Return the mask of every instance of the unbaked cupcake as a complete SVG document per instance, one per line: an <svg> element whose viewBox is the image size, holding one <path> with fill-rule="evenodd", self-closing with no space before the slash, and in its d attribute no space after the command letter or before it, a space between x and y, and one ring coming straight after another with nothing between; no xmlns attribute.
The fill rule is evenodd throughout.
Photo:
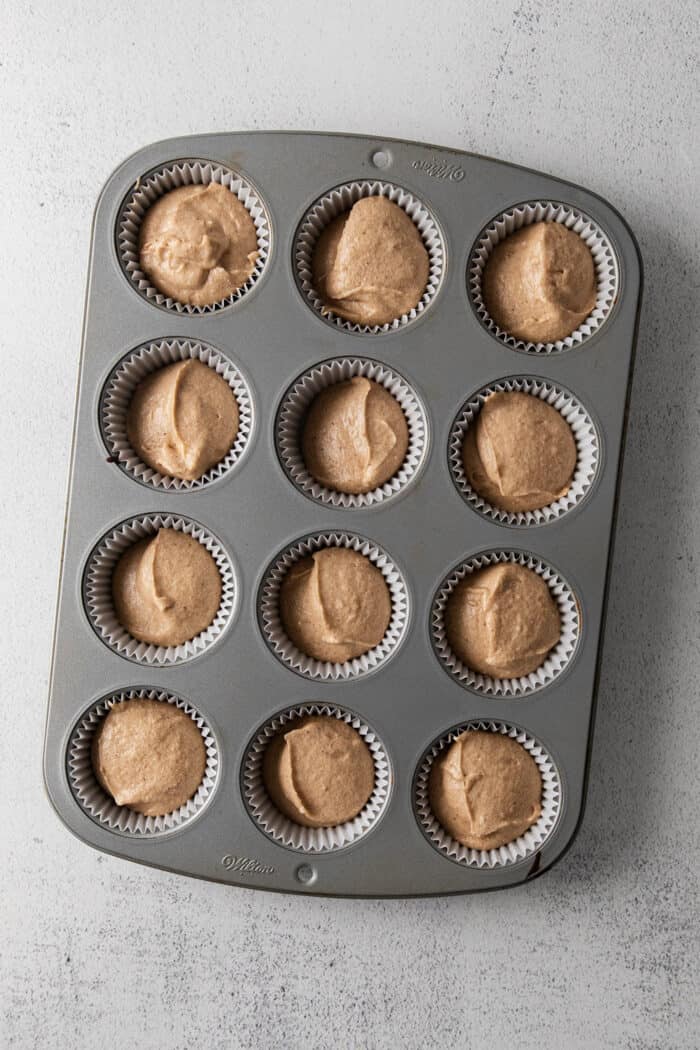
<svg viewBox="0 0 700 1050"><path fill-rule="evenodd" d="M197 359L189 359L168 365L146 376L136 387L127 411L126 426L130 443L143 462L161 474L185 480L196 480L226 456L235 441L239 426L239 413L237 401L228 383L212 369Z"/></svg>
<svg viewBox="0 0 700 1050"><path fill-rule="evenodd" d="M148 699L134 699L115 705L107 714L96 734L92 746L92 763L95 774L100 784L116 803L148 816L160 816L173 812L186 803L197 791L203 779L206 763L206 750L200 731L192 719L183 711L171 704Z"/></svg>
<svg viewBox="0 0 700 1050"><path fill-rule="evenodd" d="M360 656L380 644L388 628L392 613L391 596L381 571L363 554L343 547L326 547L295 563L285 575L280 588L279 613L286 634L299 651L317 660L341 663Z"/></svg>
<svg viewBox="0 0 700 1050"><path fill-rule="evenodd" d="M518 838L540 818L542 810L542 780L535 760L518 742L503 734L480 730L466 730L433 763L429 783L429 801L435 817L452 838L469 848L479 850L496 849Z"/></svg>
<svg viewBox="0 0 700 1050"><path fill-rule="evenodd" d="M369 749L359 733L344 721L330 716L309 716L294 722L276 736L268 746L263 761L263 779L267 792L277 809L295 823L312 828L333 827L351 820L365 807L374 789L374 763Z"/></svg>
<svg viewBox="0 0 700 1050"><path fill-rule="evenodd" d="M537 396L515 391L493 393L489 395L474 422L467 431L463 445L462 456L465 473L473 489L490 504L509 512L531 511L547 506L567 494L577 463L576 443L570 426L557 410Z"/></svg>
<svg viewBox="0 0 700 1050"><path fill-rule="evenodd" d="M383 325L410 312L420 301L427 285L429 273L429 257L417 227L405 211L386 197L379 195L359 199L349 211L335 218L322 232L313 254L312 263L314 286L326 309L351 322L369 325Z"/></svg>
<svg viewBox="0 0 700 1050"><path fill-rule="evenodd" d="M254 223L248 211L233 192L219 183L212 182L206 185L188 185L171 190L158 199L148 210L141 225L139 240L140 267L157 290L181 303L199 306L211 305L229 297L245 284L253 273L258 255L257 235Z"/></svg>
<svg viewBox="0 0 700 1050"><path fill-rule="evenodd" d="M561 637L561 624L559 612L546 581L535 571L519 564L504 561L469 573L456 587L448 599L445 612L446 635L451 649L462 663L473 671L496 678L513 678L525 676L540 667Z"/></svg>
<svg viewBox="0 0 700 1050"><path fill-rule="evenodd" d="M353 494L367 493L384 484L400 469L408 449L409 433L406 418L398 402L381 384L361 376L326 387L313 400L303 426L301 446L306 469L320 483L336 491Z"/></svg>
<svg viewBox="0 0 700 1050"><path fill-rule="evenodd" d="M161 528L155 536L140 540L126 549L117 563L112 578L112 594L117 619L133 638L150 644L166 646L179 645L197 636L213 622L220 604L222 588L220 573L210 552L193 537L175 529Z"/></svg>
<svg viewBox="0 0 700 1050"><path fill-rule="evenodd" d="M597 296L595 265L591 251L581 237L560 223L543 221L522 227L497 244L490 255L483 274L483 296L486 309L495 323L505 332L518 339L534 343L547 343L563 339L576 330L594 310Z"/></svg>

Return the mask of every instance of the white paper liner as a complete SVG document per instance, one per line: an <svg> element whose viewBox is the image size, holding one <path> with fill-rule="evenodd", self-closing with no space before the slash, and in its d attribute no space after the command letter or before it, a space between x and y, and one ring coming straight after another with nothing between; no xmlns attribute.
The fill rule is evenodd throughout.
<svg viewBox="0 0 700 1050"><path fill-rule="evenodd" d="M330 324L350 332L373 335L399 329L422 315L435 297L443 277L445 252L443 239L435 219L426 206L405 189L386 181L355 181L338 186L317 200L300 224L295 238L294 253L296 277L299 288L311 307ZM383 195L404 209L418 229L429 257L429 273L427 285L419 302L410 312L382 325L365 325L345 320L331 311L317 294L313 284L312 257L321 232L337 216L350 210L360 198Z"/></svg>
<svg viewBox="0 0 700 1050"><path fill-rule="evenodd" d="M176 515L154 513L132 518L120 524L101 539L90 554L83 580L83 600L90 623L104 643L120 655L135 662L147 665L171 665L191 659L199 655L215 643L233 617L236 595L235 575L232 563L219 540L211 533L193 520ZM112 590L112 577L115 566L125 550L139 540L155 535L160 528L173 528L197 539L211 554L219 570L222 587L220 606L211 625L191 640L176 646L158 646L134 639L119 622L114 609Z"/></svg>
<svg viewBox="0 0 700 1050"><path fill-rule="evenodd" d="M173 693L151 688L134 688L112 693L93 704L75 727L70 738L67 755L67 773L71 790L78 803L95 822L124 835L148 836L177 829L199 814L211 796L218 780L220 765L217 745L211 730L202 716L188 701ZM118 704L128 702L133 699L148 699L170 704L185 712L196 724L202 736L206 751L206 765L202 781L194 796L176 810L161 816L146 816L116 802L101 786L94 773L91 753L94 736L108 712Z"/></svg>
<svg viewBox="0 0 700 1050"><path fill-rule="evenodd" d="M419 823L429 842L441 853L451 860L464 865L481 868L495 868L521 861L539 850L554 828L561 810L562 796L561 781L555 764L542 745L523 730L498 721L475 720L465 723L449 731L431 746L420 764L414 785L414 804ZM453 838L439 823L432 811L429 799L429 779L433 763L440 753L454 742L464 730L485 730L509 736L526 748L537 764L542 780L541 814L538 820L520 837L496 849L479 850L466 847Z"/></svg>
<svg viewBox="0 0 700 1050"><path fill-rule="evenodd" d="M576 650L580 633L580 616L578 603L570 586L552 567L532 555L515 551L498 551L479 554L461 563L442 583L433 602L431 613L431 629L434 648L443 666L461 685L475 692L496 697L519 697L541 690L559 676L570 662ZM447 639L444 615L448 601L456 586L469 574L486 566L507 562L522 565L537 572L546 582L560 614L561 632L559 642L548 655L542 665L528 675L515 678L497 678L479 673L467 667L454 653Z"/></svg>
<svg viewBox="0 0 700 1050"><path fill-rule="evenodd" d="M269 220L260 196L250 183L236 172L224 166L204 160L193 159L174 162L140 177L132 188L121 209L117 224L117 248L122 267L132 286L147 300L167 309L194 315L210 313L228 306L242 298L254 285L262 274L269 255L271 239ZM206 185L214 181L230 189L250 214L257 232L258 254L254 271L245 283L229 296L215 303L200 306L182 303L160 292L150 281L140 267L139 237L140 227L146 212L155 201L169 191L187 185Z"/></svg>
<svg viewBox="0 0 700 1050"><path fill-rule="evenodd" d="M501 524L516 527L531 527L552 522L577 506L589 491L596 477L600 456L600 439L593 421L581 403L567 390L548 381L524 377L512 377L482 388L464 404L451 429L449 441L449 466L454 483L466 502L482 515ZM463 465L462 450L467 431L475 421L487 398L493 393L518 391L538 397L557 410L571 428L577 448L577 460L574 474L567 493L551 504L531 511L509 512L491 504L474 490L469 482Z"/></svg>
<svg viewBox="0 0 700 1050"><path fill-rule="evenodd" d="M484 326L497 338L513 349L534 353L550 353L565 350L581 344L599 329L608 316L617 299L619 275L617 260L609 239L598 225L584 212L561 203L549 201L533 201L516 206L494 218L481 233L472 251L468 267L468 285L473 306ZM578 328L564 339L546 343L533 343L518 339L501 329L489 315L482 297L482 276L487 262L496 245L520 228L541 221L552 221L561 223L581 236L593 254L597 283L597 297L593 311Z"/></svg>
<svg viewBox="0 0 700 1050"><path fill-rule="evenodd" d="M386 551L364 537L344 532L328 532L314 534L286 548L275 560L265 573L258 600L259 618L265 640L272 651L282 663L304 677L337 681L355 678L370 673L392 656L401 642L408 624L409 606L408 591L401 573ZM384 637L378 645L366 653L343 663L319 661L301 652L288 638L281 621L279 611L279 599L281 583L291 566L301 559L325 547L332 546L344 547L362 553L380 570L390 591L392 610L390 622Z"/></svg>
<svg viewBox="0 0 700 1050"><path fill-rule="evenodd" d="M327 852L348 846L367 832L381 816L389 797L390 771L388 759L384 748L376 733L356 715L334 705L319 703L307 703L289 709L267 722L258 733L249 748L243 763L243 792L245 803L252 817L265 833L288 848L307 853ZM374 764L375 776L374 790L363 810L352 820L333 827L309 828L298 824L288 818L277 809L267 793L262 775L263 759L267 747L276 735L295 721L309 715L326 715L343 721L358 732L370 750Z"/></svg>
<svg viewBox="0 0 700 1050"><path fill-rule="evenodd" d="M100 427L105 445L110 455L127 474L142 483L158 489L176 491L187 491L200 489L222 477L239 462L249 444L253 423L253 408L249 387L240 372L228 358L208 344L199 341L170 339L144 344L124 357L113 370L103 389L100 402ZM236 399L239 415L238 431L231 449L220 461L196 480L184 480L160 473L143 462L129 441L126 424L128 408L136 388L146 376L168 365L193 358L207 365L227 382Z"/></svg>
<svg viewBox="0 0 700 1050"><path fill-rule="evenodd" d="M417 474L425 457L427 446L427 421L425 412L412 388L401 376L377 361L358 358L341 358L321 363L299 377L285 395L276 422L276 443L278 455L286 474L304 494L321 503L343 509L373 506L399 493ZM405 459L396 474L381 486L363 494L349 494L330 489L315 479L306 469L300 445L301 433L306 414L316 396L324 389L356 376L362 376L381 384L396 400L403 410L408 427L409 441Z"/></svg>

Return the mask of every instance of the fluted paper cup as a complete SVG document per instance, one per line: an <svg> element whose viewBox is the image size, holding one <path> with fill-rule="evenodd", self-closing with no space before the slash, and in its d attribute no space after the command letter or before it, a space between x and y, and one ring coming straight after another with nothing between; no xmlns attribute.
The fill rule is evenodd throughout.
<svg viewBox="0 0 700 1050"><path fill-rule="evenodd" d="M601 440L596 427L586 409L576 397L559 385L540 379L520 376L506 379L482 388L463 405L451 429L449 441L449 467L455 485L467 503L485 517L502 524L514 527L532 527L555 521L578 506L590 490L596 479L601 457ZM491 504L471 486L463 466L462 451L467 431L475 422L488 397L493 393L522 392L539 398L557 410L570 427L576 444L577 460L573 476L567 492L557 500L544 507L528 511L510 512Z"/></svg>
<svg viewBox="0 0 700 1050"><path fill-rule="evenodd" d="M123 270L132 287L146 300L162 308L180 313L195 315L208 314L229 306L238 301L252 289L263 273L270 253L271 241L270 223L265 206L258 192L246 178L229 168L208 160L192 159L173 162L139 177L124 201L117 222L116 238L118 255ZM246 282L229 296L215 303L203 305L184 304L159 291L141 269L139 240L141 225L147 211L156 201L171 190L191 185L207 185L213 182L218 183L229 189L245 207L249 213L256 229L258 255L253 272Z"/></svg>
<svg viewBox="0 0 700 1050"><path fill-rule="evenodd" d="M71 733L66 759L67 776L73 796L84 811L97 823L119 834L143 837L161 834L181 827L199 815L209 800L218 782L220 767L219 753L215 738L203 715L187 700L169 691L145 687L127 689L111 693L94 703L79 720ZM117 803L102 787L95 774L92 762L92 748L95 735L111 708L134 699L146 699L173 705L187 714L200 731L206 749L206 763L203 778L195 794L176 810L164 815L147 816Z"/></svg>
<svg viewBox="0 0 700 1050"><path fill-rule="evenodd" d="M266 835L288 848L307 853L319 853L337 850L350 845L366 834L380 818L388 802L391 782L389 761L382 743L377 734L359 716L335 705L322 703L306 703L288 709L267 722L259 731L248 748L243 766L242 785L245 804L251 816ZM332 717L343 721L357 731L369 749L373 760L375 777L373 792L365 806L353 820L331 827L312 828L299 825L280 812L271 800L265 787L262 773L265 751L273 739L296 721L311 715Z"/></svg>
<svg viewBox="0 0 700 1050"><path fill-rule="evenodd" d="M434 848L450 860L466 866L493 869L523 861L537 853L554 829L562 807L562 785L556 765L542 744L522 729L499 721L475 720L456 727L437 739L428 749L420 762L414 782L414 807L421 830ZM527 750L537 764L542 783L541 814L538 820L519 837L497 849L481 850L466 847L451 836L440 824L432 810L429 797L429 782L434 761L466 730L478 730L499 733L515 740Z"/></svg>
<svg viewBox="0 0 700 1050"><path fill-rule="evenodd" d="M513 349L526 352L551 354L578 346L595 334L610 314L617 299L619 282L619 268L612 244L602 228L590 217L580 210L556 201L534 201L515 206L500 214L484 228L472 250L468 267L468 288L473 307L485 328L498 339ZM482 289L483 272L496 245L521 228L541 221L556 222L578 234L590 249L594 262L597 286L596 303L591 313L576 330L560 341L534 343L518 339L500 328L489 314L483 298Z"/></svg>
<svg viewBox="0 0 700 1050"><path fill-rule="evenodd" d="M494 697L515 698L528 695L549 685L569 666L577 649L581 627L579 604L570 586L554 568L533 555L515 551L494 551L480 554L465 560L444 579L433 601L431 613L431 632L434 649L443 667L458 683L474 692ZM459 583L472 573L487 566L502 563L518 564L536 572L546 582L559 612L561 628L560 639L540 666L527 675L513 678L499 678L485 675L471 669L459 659L449 644L445 622L445 613L450 597Z"/></svg>
<svg viewBox="0 0 700 1050"><path fill-rule="evenodd" d="M240 461L249 446L253 425L253 404L249 386L240 371L223 353L206 343L191 340L169 339L144 344L122 358L110 375L103 389L100 401L99 420L104 443L110 455L126 474L145 485L164 491L182 492L199 490L228 474ZM149 375L163 367L189 359L198 360L209 367L228 384L237 402L239 417L238 431L231 447L224 457L197 479L185 480L162 474L145 463L131 445L127 431L127 415L130 402L139 383Z"/></svg>

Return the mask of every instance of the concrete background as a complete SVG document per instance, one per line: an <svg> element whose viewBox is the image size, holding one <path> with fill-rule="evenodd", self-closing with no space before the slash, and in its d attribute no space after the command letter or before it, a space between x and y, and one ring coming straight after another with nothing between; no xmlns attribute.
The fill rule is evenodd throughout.
<svg viewBox="0 0 700 1050"><path fill-rule="evenodd" d="M695 2L511 0L478 4L367 3L58 3L6 0L0 46L0 294L2 303L1 570L3 645L2 842L0 1046L10 1048L304 1048L544 1047L549 1048L696 1048L700 1044L698 902L699 479L697 112L699 35ZM581 182L615 202L638 234L646 266L646 290L631 415L588 811L578 842L559 867L527 888L475 898L395 902L362 902L285 898L190 881L96 854L71 838L52 813L42 790L40 760L91 216L99 187L120 159L150 140L183 133L265 127L355 131L421 139L491 154Z"/></svg>

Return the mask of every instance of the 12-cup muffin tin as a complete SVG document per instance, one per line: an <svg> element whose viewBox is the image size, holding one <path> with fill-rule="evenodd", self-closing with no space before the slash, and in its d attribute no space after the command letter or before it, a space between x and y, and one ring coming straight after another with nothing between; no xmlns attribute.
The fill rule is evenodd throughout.
<svg viewBox="0 0 700 1050"><path fill-rule="evenodd" d="M345 135L264 132L196 136L157 143L138 152L115 170L100 196L94 218L69 497L45 747L45 779L52 802L68 828L89 844L119 856L195 876L270 890L357 896L409 896L488 890L522 883L551 866L569 847L582 817L592 730L610 553L641 285L640 257L632 234L613 207L578 186L499 161L417 143ZM380 328L364 328L323 313L309 277L313 246L325 224L364 195L385 193L414 218L430 256L430 277L424 296L412 313ZM204 309L182 306L157 292L138 268L138 228L147 206L173 186L214 179L230 187L249 210L258 232L259 261L248 283L231 299ZM491 322L481 298L481 272L493 245L521 224L540 219L565 222L588 242L596 261L598 300L592 317L561 344L532 346L513 339ZM554 405L571 424L580 454L570 493L543 511L509 515L485 503L469 486L458 455L464 433L492 389L528 391ZM543 816L523 837L497 851L471 851L448 839L431 814L427 791L430 764L458 731L468 724L511 735L529 749L543 778ZM207 770L198 794L176 814L148 819L116 805L96 784L89 759L93 733L111 704L144 695L179 705L194 718L206 738ZM450 591L469 570L504 559L529 565L545 577L562 616L562 639L540 670L522 679L498 680L475 674L458 661L445 639L442 616ZM154 368L194 355L224 376L238 397L242 426L231 454L197 482L175 482L147 468L129 446L123 419L135 383ZM381 569L392 593L393 619L380 647L344 665L320 664L294 649L281 628L276 602L280 579L293 560L330 542L361 550ZM138 643L119 626L111 607L110 573L123 548L162 525L185 530L209 547L222 573L223 601L212 627L184 646L164 648ZM265 794L260 771L266 741L292 719L318 711L345 719L363 735L375 760L375 792L357 820L333 829L303 829L280 817ZM299 422L317 390L353 374L373 377L399 398L410 425L409 451L400 473L380 489L360 497L338 496L307 475L298 448Z"/></svg>

